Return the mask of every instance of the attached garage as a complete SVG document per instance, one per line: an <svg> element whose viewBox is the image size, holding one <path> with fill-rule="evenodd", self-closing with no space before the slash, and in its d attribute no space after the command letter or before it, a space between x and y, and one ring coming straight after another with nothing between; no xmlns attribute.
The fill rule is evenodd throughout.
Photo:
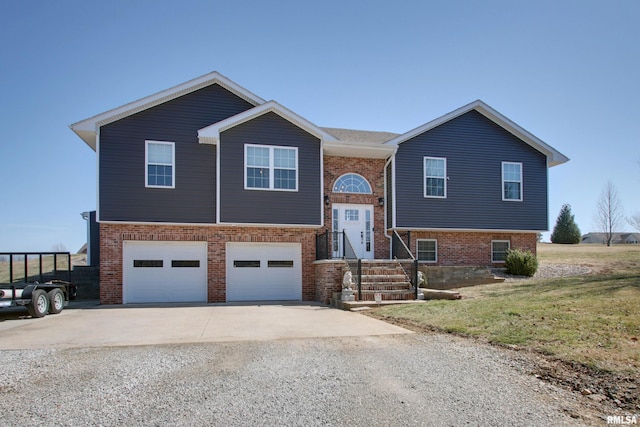
<svg viewBox="0 0 640 427"><path fill-rule="evenodd" d="M226 287L227 301L296 300L302 300L302 286L301 245L297 243L226 243Z"/></svg>
<svg viewBox="0 0 640 427"><path fill-rule="evenodd" d="M207 242L171 242L125 241L123 248L123 303L172 302L207 302Z"/></svg>

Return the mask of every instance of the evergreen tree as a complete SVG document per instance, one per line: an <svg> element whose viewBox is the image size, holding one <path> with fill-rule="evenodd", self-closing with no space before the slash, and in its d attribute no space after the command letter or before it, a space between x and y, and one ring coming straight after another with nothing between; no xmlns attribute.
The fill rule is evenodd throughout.
<svg viewBox="0 0 640 427"><path fill-rule="evenodd" d="M562 206L562 207L551 235L551 243L570 244L576 244L581 242L581 233L574 219L574 216L571 212L571 207L568 203Z"/></svg>

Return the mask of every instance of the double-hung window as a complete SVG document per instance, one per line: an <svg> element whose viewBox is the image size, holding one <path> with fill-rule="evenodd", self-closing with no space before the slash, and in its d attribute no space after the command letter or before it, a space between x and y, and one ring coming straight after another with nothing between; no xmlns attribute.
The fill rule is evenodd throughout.
<svg viewBox="0 0 640 427"><path fill-rule="evenodd" d="M145 176L145 186L155 188L175 188L175 144L172 142L150 141L146 141L145 150L145 165L146 169Z"/></svg>
<svg viewBox="0 0 640 427"><path fill-rule="evenodd" d="M507 253L510 248L510 241L506 240L494 240L491 242L492 254L492 263L504 263L506 260Z"/></svg>
<svg viewBox="0 0 640 427"><path fill-rule="evenodd" d="M297 191L298 175L298 152L296 147L287 147L245 144L245 189L275 190L284 191Z"/></svg>
<svg viewBox="0 0 640 427"><path fill-rule="evenodd" d="M417 239L417 257L419 261L422 261L434 263L437 262L437 240L433 239Z"/></svg>
<svg viewBox="0 0 640 427"><path fill-rule="evenodd" d="M446 198L446 158L428 157L424 157L424 197L442 198Z"/></svg>
<svg viewBox="0 0 640 427"><path fill-rule="evenodd" d="M507 201L522 201L523 197L522 186L523 182L522 177L522 163L510 162L502 162L502 200Z"/></svg>

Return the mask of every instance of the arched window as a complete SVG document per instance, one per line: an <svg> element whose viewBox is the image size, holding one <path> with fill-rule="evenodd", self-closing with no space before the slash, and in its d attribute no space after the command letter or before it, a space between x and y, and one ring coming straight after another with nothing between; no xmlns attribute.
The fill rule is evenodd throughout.
<svg viewBox="0 0 640 427"><path fill-rule="evenodd" d="M372 192L370 185L365 178L360 175L353 173L343 175L336 180L333 188L333 192L338 193L348 193L371 194Z"/></svg>

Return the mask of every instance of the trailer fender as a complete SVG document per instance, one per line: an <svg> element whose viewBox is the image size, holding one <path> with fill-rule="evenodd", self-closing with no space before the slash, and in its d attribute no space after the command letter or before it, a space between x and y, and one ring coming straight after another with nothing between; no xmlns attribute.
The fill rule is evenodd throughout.
<svg viewBox="0 0 640 427"><path fill-rule="evenodd" d="M37 288L37 284L29 284L23 289L21 298L24 299L32 299L32 294Z"/></svg>

